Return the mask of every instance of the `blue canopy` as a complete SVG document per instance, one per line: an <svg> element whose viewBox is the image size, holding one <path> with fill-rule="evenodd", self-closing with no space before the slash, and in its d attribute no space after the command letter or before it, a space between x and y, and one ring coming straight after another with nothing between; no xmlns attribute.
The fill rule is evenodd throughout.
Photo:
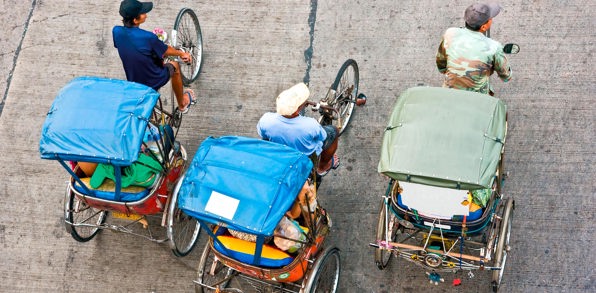
<svg viewBox="0 0 596 293"><path fill-rule="evenodd" d="M270 236L286 211L290 208L312 169L313 165L309 157L290 147L280 144L253 138L230 136L216 138L209 137L202 143L185 175L178 194L178 206L186 213L200 220L215 224L222 224L236 230L259 235Z"/></svg>
<svg viewBox="0 0 596 293"><path fill-rule="evenodd" d="M42 159L67 160L106 163L121 166L127 166L137 160L147 123L160 94L151 88L141 84L120 80L95 77L79 77L74 79L61 89L54 101L47 115L42 131L40 142L40 151Z"/></svg>

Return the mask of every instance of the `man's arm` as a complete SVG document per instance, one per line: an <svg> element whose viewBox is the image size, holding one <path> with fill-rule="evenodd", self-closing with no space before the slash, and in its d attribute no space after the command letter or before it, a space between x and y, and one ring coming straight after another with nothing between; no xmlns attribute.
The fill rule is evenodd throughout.
<svg viewBox="0 0 596 293"><path fill-rule="evenodd" d="M263 115L258 122L256 127L257 131L257 134L264 140L269 140L269 137L266 136L265 131L263 128L263 119L265 115Z"/></svg>
<svg viewBox="0 0 596 293"><path fill-rule="evenodd" d="M115 26L112 30L112 34L113 44L115 48L119 48L118 47L116 43L116 33L117 27Z"/></svg>
<svg viewBox="0 0 596 293"><path fill-rule="evenodd" d="M447 69L447 56L446 51L444 47L444 40L441 40L436 56L436 61L437 69L438 69L440 73L445 73Z"/></svg>
<svg viewBox="0 0 596 293"><path fill-rule="evenodd" d="M168 47L165 53L164 52L164 57L169 56L176 56L181 58L183 60L182 61L187 63L192 61L192 57L191 54L180 50L178 50L173 47L169 45L168 46Z"/></svg>
<svg viewBox="0 0 596 293"><path fill-rule="evenodd" d="M494 67L494 71L496 71L501 80L505 82L509 81L511 79L512 73L508 60L505 55L501 47L497 52L494 57L494 61L493 65Z"/></svg>

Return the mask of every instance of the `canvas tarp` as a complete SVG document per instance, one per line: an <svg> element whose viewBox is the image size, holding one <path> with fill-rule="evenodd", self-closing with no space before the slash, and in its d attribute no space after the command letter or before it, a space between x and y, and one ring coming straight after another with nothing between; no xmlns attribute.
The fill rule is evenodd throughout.
<svg viewBox="0 0 596 293"><path fill-rule="evenodd" d="M126 166L137 160L148 120L159 97L158 93L151 88L141 84L120 80L95 77L79 77L74 79L61 89L48 112L42 131L39 150L43 159L67 160L104 163Z"/></svg>
<svg viewBox="0 0 596 293"><path fill-rule="evenodd" d="M470 189L490 188L492 184L505 140L506 128L506 105L500 100L485 94L453 89L429 87L415 87L404 91L398 98L387 127L384 133L378 172L397 180L449 188Z"/></svg>
<svg viewBox="0 0 596 293"><path fill-rule="evenodd" d="M210 223L223 225L247 233L270 236L280 220L293 203L312 169L313 165L309 157L290 147L280 144L253 138L230 136L217 138L208 138L202 143L185 175L178 193L178 206L187 214Z"/></svg>

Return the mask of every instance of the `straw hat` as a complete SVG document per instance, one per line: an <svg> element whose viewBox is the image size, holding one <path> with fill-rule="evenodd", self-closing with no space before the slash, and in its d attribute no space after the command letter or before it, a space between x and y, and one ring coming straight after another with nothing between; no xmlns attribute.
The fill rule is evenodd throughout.
<svg viewBox="0 0 596 293"><path fill-rule="evenodd" d="M277 113L281 115L291 115L296 112L301 105L309 98L310 92L307 86L303 83L299 83L280 93L276 100L277 109Z"/></svg>

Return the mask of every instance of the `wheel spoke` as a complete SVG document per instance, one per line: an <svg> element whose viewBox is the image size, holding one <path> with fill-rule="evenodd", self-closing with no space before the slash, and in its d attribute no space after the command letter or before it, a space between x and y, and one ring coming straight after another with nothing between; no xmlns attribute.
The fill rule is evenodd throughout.
<svg viewBox="0 0 596 293"><path fill-rule="evenodd" d="M196 244L200 233L200 223L194 218L185 214L182 210L177 207L178 203L177 200L179 196L176 189L171 197L171 201L168 208L167 232L170 240L170 247L175 255L181 257L188 255L192 250Z"/></svg>
<svg viewBox="0 0 596 293"><path fill-rule="evenodd" d="M337 110L338 117L334 117L334 124L340 131L340 135L345 130L351 119L351 115L354 109L358 86L359 78L357 65L355 61L349 58L341 67L331 88L335 91L335 99L329 104Z"/></svg>
<svg viewBox="0 0 596 293"><path fill-rule="evenodd" d="M206 244L206 245L200 260L197 275L197 283L195 286L196 292L216 292L213 290L207 287L214 288L218 286L221 289L225 289L233 276L233 270L227 267L221 262L218 260L213 251L210 244ZM200 286L200 284L202 284L209 287Z"/></svg>
<svg viewBox="0 0 596 293"><path fill-rule="evenodd" d="M202 36L199 23L195 13L189 9L183 9L179 13L175 23L174 28L177 32L176 44L182 49L191 54L192 58L192 62L189 64L180 64L181 70L183 77L184 84L188 85L197 79L202 63Z"/></svg>
<svg viewBox="0 0 596 293"><path fill-rule="evenodd" d="M101 210L91 207L77 197L75 195L72 191L68 190L66 199L68 204L65 206L66 212L65 224L67 229L71 234L74 239L80 242L85 242L90 240L100 231L100 227L105 221L107 217L107 211Z"/></svg>

